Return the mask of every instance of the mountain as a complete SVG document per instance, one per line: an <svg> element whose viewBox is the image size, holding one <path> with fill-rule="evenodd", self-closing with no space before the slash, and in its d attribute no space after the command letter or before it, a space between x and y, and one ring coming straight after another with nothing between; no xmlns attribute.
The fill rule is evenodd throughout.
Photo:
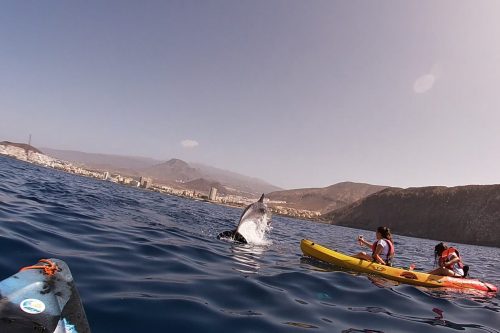
<svg viewBox="0 0 500 333"><path fill-rule="evenodd" d="M266 196L273 201L284 201L286 204L278 204L297 209L302 209L321 212L321 214L334 210L352 203L360 199L386 188L386 186L373 185L361 183L347 182L342 182L323 188L312 188L288 190L272 192Z"/></svg>
<svg viewBox="0 0 500 333"><path fill-rule="evenodd" d="M159 182L171 186L180 186L180 184L203 178L203 179L220 183L223 186L231 193L252 196L273 191L280 190L280 188L259 179L242 175L234 172L196 163L188 163L179 159L174 159L164 162L150 158L105 154L86 153L84 152L43 148L47 154L56 158L83 165L89 168L114 172L133 177L146 176L152 177L155 182Z"/></svg>
<svg viewBox="0 0 500 333"><path fill-rule="evenodd" d="M157 181L165 180L170 181L174 181L183 183L191 181L203 177L203 175L200 171L195 168L191 167L187 162L177 159L172 159L163 163L157 164L147 168L140 170L142 174L144 174L151 177Z"/></svg>
<svg viewBox="0 0 500 333"><path fill-rule="evenodd" d="M379 226L389 226L396 234L454 242L500 247L500 185L470 185L455 187L428 187L403 189L397 188L388 188L349 205L333 211L322 217L333 224L370 230L374 230Z"/></svg>
<svg viewBox="0 0 500 333"><path fill-rule="evenodd" d="M240 191L253 194L260 196L260 194L281 190L281 188L268 183L260 179L239 174L234 172L213 167L198 163L191 163L191 165L197 169L203 174L205 178L217 180L229 187L234 187Z"/></svg>
<svg viewBox="0 0 500 333"><path fill-rule="evenodd" d="M27 151L32 151L36 153L43 154L40 150L30 145L23 143L16 143L8 141L2 141L1 143L0 141L0 145L6 146L10 146L17 147L23 149Z"/></svg>
<svg viewBox="0 0 500 333"><path fill-rule="evenodd" d="M259 179L241 175L233 172L212 167L201 164L190 163L177 159L171 159L171 160L140 170L141 174L149 176L161 183L172 184L172 182L181 183L183 188L209 193L210 187L214 187L218 188L219 194L229 194L247 196L253 196L273 190L280 189L277 187L269 184Z"/></svg>

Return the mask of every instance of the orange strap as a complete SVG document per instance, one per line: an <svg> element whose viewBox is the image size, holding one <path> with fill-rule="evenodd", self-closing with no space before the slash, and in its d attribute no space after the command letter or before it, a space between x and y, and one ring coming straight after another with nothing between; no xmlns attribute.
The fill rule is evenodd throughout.
<svg viewBox="0 0 500 333"><path fill-rule="evenodd" d="M55 274L59 269L59 268L56 263L53 262L48 259L41 259L40 258L39 263L44 263L44 265L37 265L27 266L20 269L20 271L23 271L31 269L42 269L44 272L44 274L51 276Z"/></svg>

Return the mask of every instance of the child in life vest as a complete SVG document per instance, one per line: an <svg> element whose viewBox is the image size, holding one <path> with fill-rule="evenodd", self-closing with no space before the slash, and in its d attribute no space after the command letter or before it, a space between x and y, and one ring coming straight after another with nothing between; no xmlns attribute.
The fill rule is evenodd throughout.
<svg viewBox="0 0 500 333"><path fill-rule="evenodd" d="M392 239L392 235L389 228L385 227L379 227L376 232L376 236L377 240L373 243L366 241L362 236L358 236L358 241L360 245L364 245L370 247L372 250L371 256L365 252L361 252L353 256L353 257L369 261L372 261L384 265L392 266L392 260L394 256L394 247Z"/></svg>
<svg viewBox="0 0 500 333"><path fill-rule="evenodd" d="M445 276L461 277L465 277L464 266L460 256L458 250L452 247L449 247L445 244L441 242L435 246L435 263L437 263L438 268L432 270L429 274Z"/></svg>

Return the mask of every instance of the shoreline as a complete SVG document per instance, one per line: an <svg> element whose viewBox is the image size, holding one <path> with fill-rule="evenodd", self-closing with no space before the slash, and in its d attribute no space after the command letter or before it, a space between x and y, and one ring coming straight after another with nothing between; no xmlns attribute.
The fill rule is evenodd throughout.
<svg viewBox="0 0 500 333"><path fill-rule="evenodd" d="M130 177L124 177L119 175L114 179L109 177L109 171L91 170L78 166L76 166L69 162L58 160L47 155L34 152L17 147L0 145L0 148L5 147L9 147L0 151L0 157L4 157L46 168L78 176L95 179L101 181L106 181L132 188L139 188L163 194L175 196L186 199L205 202L221 206L244 209L253 199L241 197L238 201L232 201L224 197L220 197L220 200L209 200L207 196L193 190L180 189L152 182L146 187L123 182L126 179L133 179ZM299 211L295 214L287 214L279 210L280 207L276 207L270 206L271 213L276 215L290 218L320 223L324 223L319 218L315 218L304 216L310 211ZM290 208L284 207L285 210ZM10 152L10 154L5 152L6 151Z"/></svg>
<svg viewBox="0 0 500 333"><path fill-rule="evenodd" d="M104 176L107 172L92 170L88 170L84 168L75 166L68 162L57 160L46 155L40 154L33 152L25 152L24 149L17 148L17 152L22 151L21 158L12 154L5 154L5 148L2 152L3 145L0 145L0 157L4 157L58 171L62 171L69 174L91 178L101 181L106 181L134 188L139 188L168 195L171 195L190 200L203 201L221 206L243 209L245 207L255 199L250 199L239 197L239 201L210 201L207 196L195 191L182 189L175 189L167 186L156 184L149 184L152 186L144 187L135 186L112 179L106 179ZM271 212L276 215L299 220L345 227L353 229L371 230L371 228L365 228L357 226L350 226L343 224L330 223L330 221L323 219L321 215L314 217L301 216L298 214L286 214L277 207L270 206ZM473 241L467 242L458 242L446 239L439 239L430 235L424 237L412 234L411 232L398 233L396 229L395 234L403 236L424 239L429 239L454 243L472 245L486 247L500 248L497 246ZM37 156L40 159L29 159Z"/></svg>
<svg viewBox="0 0 500 333"><path fill-rule="evenodd" d="M99 181L109 182L118 185L159 193L163 195L175 196L184 199L195 201L199 201L226 207L237 208L243 209L246 205L242 203L240 204L233 204L215 201L211 201L207 199L174 193L169 193L151 188L144 188L111 181L89 175L76 173L71 171L55 168L48 166L17 158L14 156L5 155L0 153L0 157L3 157L37 166L62 172L76 176L95 179ZM321 219L322 218L312 219L282 214L272 211L273 214L284 217L305 221L323 224L327 224L339 227L361 230L372 231L372 229L368 229L338 224L333 224ZM407 234L397 233L396 231L395 235L420 239L425 239L429 240L442 241L441 239L437 239L432 237L423 237ZM450 241L446 241L450 243L469 245L490 248L500 248L495 246L475 243L465 243Z"/></svg>

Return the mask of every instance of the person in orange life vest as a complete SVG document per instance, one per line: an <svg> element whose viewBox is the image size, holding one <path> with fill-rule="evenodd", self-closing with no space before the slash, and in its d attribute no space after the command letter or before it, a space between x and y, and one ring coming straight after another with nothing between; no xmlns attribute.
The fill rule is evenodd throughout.
<svg viewBox="0 0 500 333"><path fill-rule="evenodd" d="M361 252L353 256L353 257L369 261L373 261L385 265L392 266L392 260L394 256L394 247L392 239L392 235L389 228L385 227L379 227L376 232L376 236L377 240L373 244L365 240L362 236L358 236L358 241L360 245L364 245L370 247L372 250L372 254L370 255L365 252Z"/></svg>
<svg viewBox="0 0 500 333"><path fill-rule="evenodd" d="M445 244L441 242L435 246L435 262L439 267L433 270L429 274L446 276L459 277L466 277L465 267L462 262L461 258L458 251L454 247L449 247Z"/></svg>

